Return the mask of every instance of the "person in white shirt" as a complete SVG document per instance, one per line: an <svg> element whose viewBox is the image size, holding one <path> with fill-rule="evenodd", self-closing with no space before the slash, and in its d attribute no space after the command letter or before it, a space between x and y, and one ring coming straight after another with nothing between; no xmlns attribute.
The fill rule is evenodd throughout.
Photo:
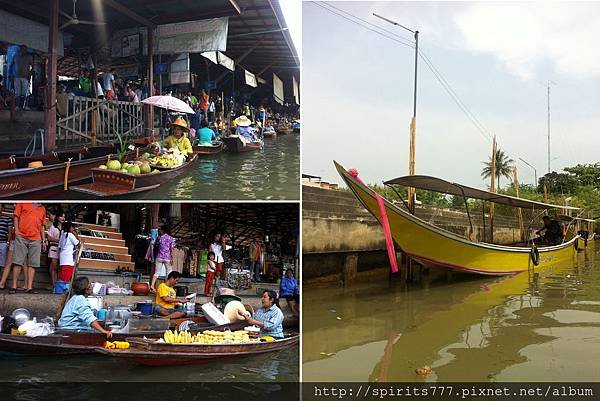
<svg viewBox="0 0 600 401"><path fill-rule="evenodd" d="M224 235L220 233L215 233L214 240L212 244L210 244L208 251L213 252L215 256L214 260L215 264L215 277L220 280L221 276L221 272L224 264L223 252L226 248L225 240Z"/></svg>
<svg viewBox="0 0 600 401"><path fill-rule="evenodd" d="M115 86L115 78L113 72L114 71L110 71L104 74L103 73L104 87L104 95L106 99L110 100L114 100L116 99Z"/></svg>
<svg viewBox="0 0 600 401"><path fill-rule="evenodd" d="M77 233L76 226L71 222L63 222L58 248L59 248L59 257L60 271L59 280L66 282L70 282L73 275L75 262L75 256L76 248L80 242Z"/></svg>

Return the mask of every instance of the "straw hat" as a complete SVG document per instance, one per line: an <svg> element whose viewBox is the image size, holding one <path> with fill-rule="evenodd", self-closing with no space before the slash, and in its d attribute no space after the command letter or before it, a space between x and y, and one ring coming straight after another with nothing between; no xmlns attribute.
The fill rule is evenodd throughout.
<svg viewBox="0 0 600 401"><path fill-rule="evenodd" d="M171 122L171 126L177 126L181 127L184 131L189 131L189 128L186 121L182 117L178 117L174 122Z"/></svg>
<svg viewBox="0 0 600 401"><path fill-rule="evenodd" d="M238 126L245 127L250 126L252 122L251 121L247 116L243 115L235 119L236 125Z"/></svg>
<svg viewBox="0 0 600 401"><path fill-rule="evenodd" d="M238 312L242 314L247 311L241 301L234 300L227 303L224 309L224 315L228 318L231 323L235 322L239 320L245 320L244 318L240 318Z"/></svg>

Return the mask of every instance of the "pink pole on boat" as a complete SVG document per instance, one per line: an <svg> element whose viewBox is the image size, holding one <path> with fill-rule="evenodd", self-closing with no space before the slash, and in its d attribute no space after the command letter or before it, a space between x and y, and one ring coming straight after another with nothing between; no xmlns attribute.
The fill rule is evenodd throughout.
<svg viewBox="0 0 600 401"><path fill-rule="evenodd" d="M392 273L398 273L398 265L394 246L388 219L386 210L384 200L379 194L369 188L375 195L378 203L381 219L381 223L384 233L386 244L387 251L391 267ZM348 169L348 173L355 179L360 183L366 186L363 181L359 178L357 169L352 168Z"/></svg>

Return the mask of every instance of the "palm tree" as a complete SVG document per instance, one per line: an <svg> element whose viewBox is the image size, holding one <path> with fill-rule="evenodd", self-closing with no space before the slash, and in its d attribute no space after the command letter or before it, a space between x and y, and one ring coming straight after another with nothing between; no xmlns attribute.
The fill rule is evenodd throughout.
<svg viewBox="0 0 600 401"><path fill-rule="evenodd" d="M500 179L502 176L507 178L511 177L514 161L514 160L509 158L501 149L497 149L496 154L495 175L497 179L497 189L500 189ZM491 177L492 163L491 156L489 161L483 163L485 166L481 172L481 176L485 179Z"/></svg>

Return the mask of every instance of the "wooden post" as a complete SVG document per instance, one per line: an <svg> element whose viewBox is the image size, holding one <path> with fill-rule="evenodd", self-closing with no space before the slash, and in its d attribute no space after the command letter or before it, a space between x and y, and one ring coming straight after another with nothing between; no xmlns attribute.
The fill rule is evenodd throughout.
<svg viewBox="0 0 600 401"><path fill-rule="evenodd" d="M153 47L154 49L153 40L154 29L151 25L147 27L148 45L148 92L149 96L153 96L154 88L153 65ZM148 105L148 109L146 125L147 132L149 136L153 136L153 128L154 123L153 110L153 106Z"/></svg>
<svg viewBox="0 0 600 401"><path fill-rule="evenodd" d="M544 183L544 202L547 203L548 203L548 192L546 183Z"/></svg>
<svg viewBox="0 0 600 401"><path fill-rule="evenodd" d="M493 143L493 148L492 157L491 164L492 162L491 169L491 179L490 192L496 193L495 181L496 169L496 155L497 149L496 138L494 134ZM493 227L494 219L494 210L495 204L492 202L490 202L490 213L489 217L490 229L490 242L493 243L494 239L494 225Z"/></svg>
<svg viewBox="0 0 600 401"><path fill-rule="evenodd" d="M52 152L56 147L56 103L57 81L57 57L58 35L58 26L59 0L52 0L51 5L51 11L49 25L49 42L48 47L49 59L47 73L47 92L45 110L45 124L46 146L46 152Z"/></svg>
<svg viewBox="0 0 600 401"><path fill-rule="evenodd" d="M415 151L416 129L416 116L411 119L410 129L409 150L409 175L415 175ZM407 191L408 199L408 206L411 213L414 214L415 206L415 189L412 187L408 187Z"/></svg>
<svg viewBox="0 0 600 401"><path fill-rule="evenodd" d="M517 208L518 212L518 218L520 233L520 239L523 243L525 240L525 235L523 217L521 208ZM519 185L517 171L517 167L513 165L513 184L516 192L516 196L519 197Z"/></svg>

